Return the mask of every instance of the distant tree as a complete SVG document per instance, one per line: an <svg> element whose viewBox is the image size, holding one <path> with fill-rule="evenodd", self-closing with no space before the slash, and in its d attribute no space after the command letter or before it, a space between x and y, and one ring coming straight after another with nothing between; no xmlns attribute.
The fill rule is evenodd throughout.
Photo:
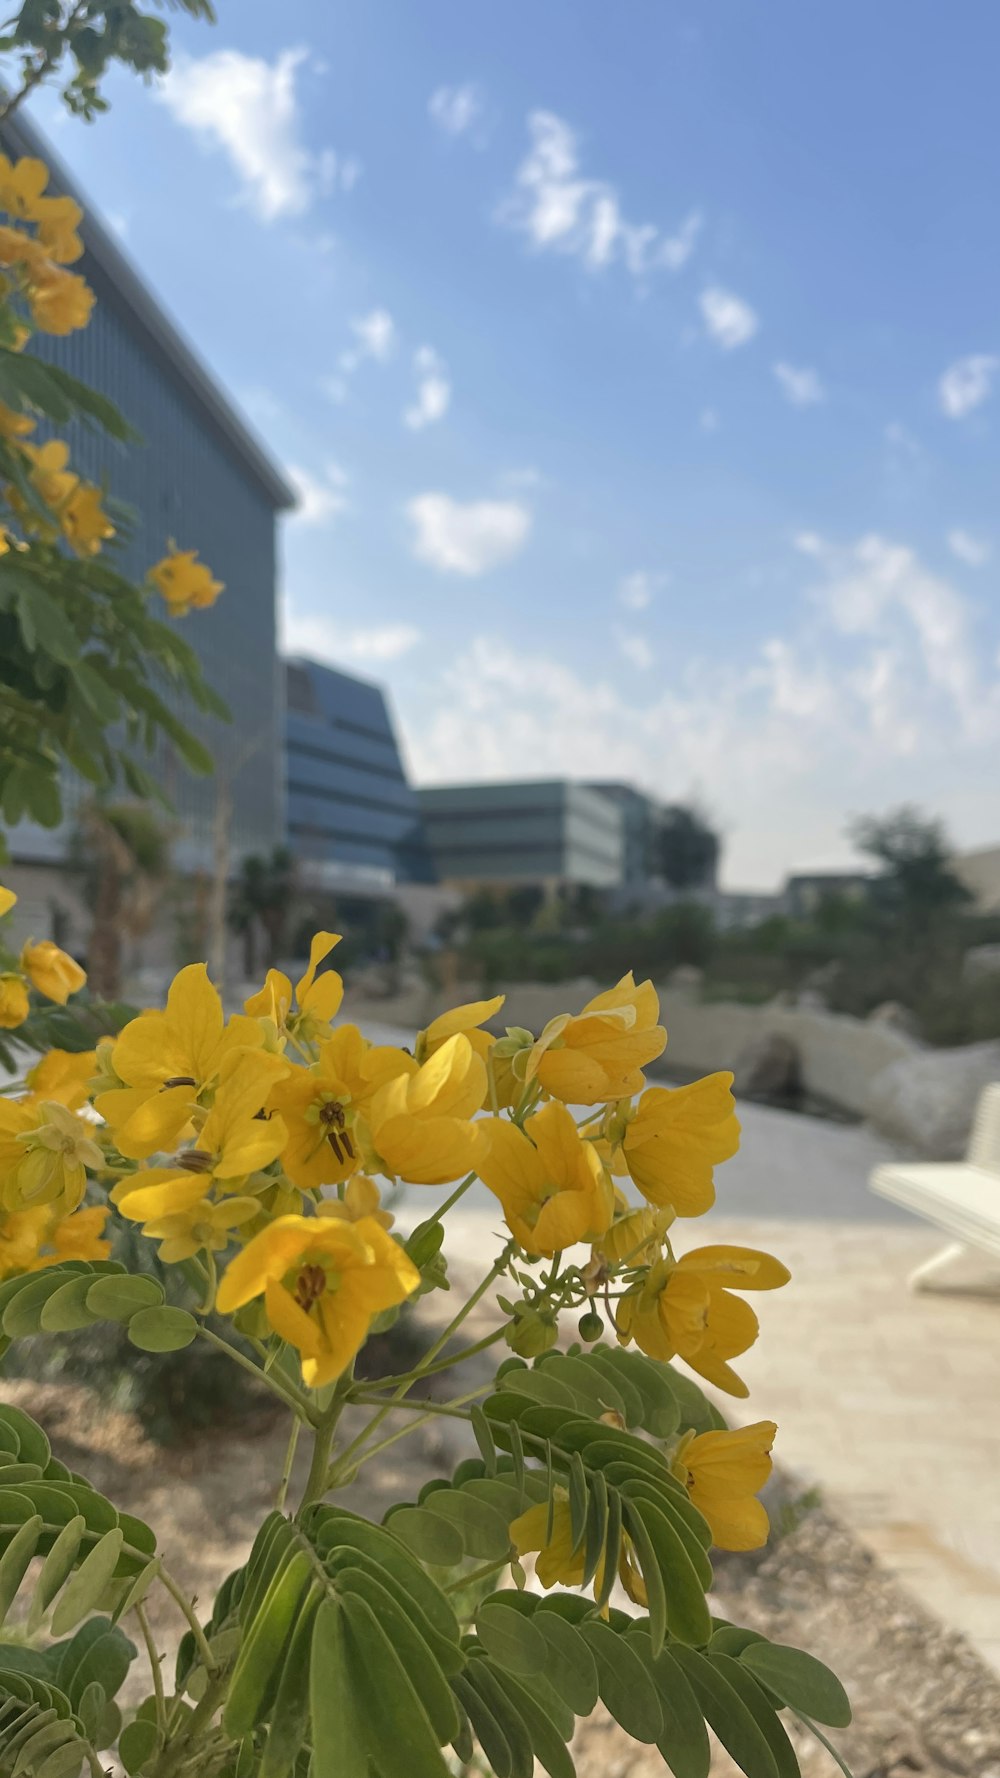
<svg viewBox="0 0 1000 1778"><path fill-rule="evenodd" d="M82 806L70 844L70 866L80 877L83 896L92 915L87 957L89 982L94 993L111 1002L122 992L123 938L135 941L148 934L154 922L158 901L170 869L170 832L151 807L140 802L109 804L93 797Z"/></svg>
<svg viewBox="0 0 1000 1778"><path fill-rule="evenodd" d="M956 912L971 899L969 892L950 866L951 847L942 821L925 815L913 805L904 805L880 817L864 816L853 819L847 831L856 849L874 860L881 868L871 888L874 904L912 924L928 924L940 916Z"/></svg>
<svg viewBox="0 0 1000 1778"><path fill-rule="evenodd" d="M545 900L545 892L539 884L521 884L509 889L507 896L507 907L512 923L521 928L528 928L535 919Z"/></svg>
<svg viewBox="0 0 1000 1778"><path fill-rule="evenodd" d="M659 874L671 887L682 891L706 887L714 883L720 852L720 838L697 808L681 805L670 805L663 812L654 845L654 864Z"/></svg>
<svg viewBox="0 0 1000 1778"><path fill-rule="evenodd" d="M272 967L277 962L286 940L296 887L294 860L289 848L278 846L267 856L252 855L245 857L231 895L228 917L231 928L243 936L245 974L251 979L256 973L256 934L259 926L264 931L266 943L266 967Z"/></svg>

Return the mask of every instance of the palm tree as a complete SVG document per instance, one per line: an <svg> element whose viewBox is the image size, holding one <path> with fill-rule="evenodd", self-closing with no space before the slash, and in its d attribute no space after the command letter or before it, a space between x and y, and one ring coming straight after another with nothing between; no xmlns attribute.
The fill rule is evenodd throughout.
<svg viewBox="0 0 1000 1778"><path fill-rule="evenodd" d="M256 975L256 936L259 927L265 934L266 968L274 967L285 946L296 886L294 859L288 847L277 846L269 856L250 855L244 858L232 892L228 915L230 926L244 939L244 969L248 980Z"/></svg>

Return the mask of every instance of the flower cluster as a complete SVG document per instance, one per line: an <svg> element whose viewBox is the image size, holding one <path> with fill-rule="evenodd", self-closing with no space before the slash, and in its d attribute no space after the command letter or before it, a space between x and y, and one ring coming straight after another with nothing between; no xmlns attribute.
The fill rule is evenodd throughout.
<svg viewBox="0 0 1000 1778"><path fill-rule="evenodd" d="M514 1286L500 1301L509 1346L530 1358L555 1343L562 1314L581 1311L580 1336L591 1341L605 1329L657 1360L681 1359L709 1384L738 1397L748 1392L730 1363L755 1341L759 1323L742 1293L774 1289L789 1278L779 1261L755 1249L721 1244L675 1250L676 1224L704 1213L714 1203L713 1169L735 1153L740 1135L728 1073L678 1087L647 1085L644 1072L666 1046L655 989L628 976L577 1013L552 1020L538 1037L514 1027L498 1040L485 1028L501 1010L502 997L463 1005L434 1020L409 1048L369 1042L353 1023L339 1023L344 983L329 963L339 935L322 932L313 940L308 968L297 982L271 969L262 989L229 1018L203 964L188 965L173 980L164 1009L143 1012L86 1060L47 1058L25 1098L2 1105L3 1204L9 1216L59 1215L79 1229L86 1173L106 1182L115 1212L157 1244L161 1262L184 1266L210 1305L255 1339L283 1341L298 1352L304 1384L319 1389L345 1375L374 1325L416 1293L438 1284L439 1218L477 1177L495 1198L509 1237L495 1272ZM668 1459L723 1543L750 1548L766 1534L766 1516L754 1497L769 1469L773 1426L764 1421L739 1433L686 1434ZM397 1186L453 1189L406 1242L394 1234L380 1194ZM560 1557L561 1515L541 1542L531 1513L515 1529L519 1548L545 1548L538 1572L571 1578ZM45 1231L32 1265L72 1236ZM35 1223L13 1223L10 1249L34 1239Z"/></svg>
<svg viewBox="0 0 1000 1778"><path fill-rule="evenodd" d="M30 938L21 949L18 969L0 972L0 1029L14 1030L23 1025L30 1012L30 991L32 987L46 999L62 1005L86 984L86 974L79 964L51 940L36 942ZM0 919L16 905L17 895L0 884Z"/></svg>
<svg viewBox="0 0 1000 1778"><path fill-rule="evenodd" d="M71 197L48 195L49 171L41 160L29 156L14 162L0 153L0 218L0 346L20 352L35 331L63 336L89 325L95 295L81 274L65 269L83 256L84 244L78 231L83 212ZM0 403L0 439L11 449L20 471L7 482L4 493L26 538L65 543L81 559L95 556L116 531L102 503L102 491L70 468L68 445L59 438L34 443L36 422L32 415ZM167 555L150 569L147 578L175 617L211 605L224 587L192 551L180 551L172 544ZM0 529L0 555L25 546L24 540ZM33 502L24 483L38 499Z"/></svg>

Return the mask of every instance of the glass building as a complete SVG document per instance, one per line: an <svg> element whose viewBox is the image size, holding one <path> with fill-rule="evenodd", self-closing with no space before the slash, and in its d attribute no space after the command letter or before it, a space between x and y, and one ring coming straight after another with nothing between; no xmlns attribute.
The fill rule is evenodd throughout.
<svg viewBox="0 0 1000 1778"><path fill-rule="evenodd" d="M85 200L38 133L19 116L0 131L0 142L9 156L38 155L51 169L50 190L72 195L83 207L85 253L78 266L98 298L89 327L66 337L35 335L30 348L98 390L116 404L143 441L125 446L86 426L66 430L73 465L134 511L132 533L112 558L123 573L140 580L172 542L197 551L226 589L213 608L183 619L183 632L201 658L207 679L226 701L233 717L229 723L178 711L211 750L218 767L214 778L196 779L165 746L151 764L173 803L179 828L173 853L180 868L202 868L211 860L213 819L220 787L231 807L229 843L232 858L270 850L284 833L283 691L276 645L276 517L295 497L189 345L184 341L106 230L89 214ZM11 836L12 851L21 860L58 863L65 851L67 831L44 831L23 823Z"/></svg>
<svg viewBox="0 0 1000 1778"><path fill-rule="evenodd" d="M287 811L288 843L311 883L338 894L383 894L397 885L434 882L417 796L409 784L385 695L379 687L312 660L296 658L285 663Z"/></svg>
<svg viewBox="0 0 1000 1778"><path fill-rule="evenodd" d="M423 788L418 793L430 853L440 881L459 886L525 884L614 888L622 882L625 865L625 824L622 811L612 799L584 785L564 780L535 782L481 783Z"/></svg>

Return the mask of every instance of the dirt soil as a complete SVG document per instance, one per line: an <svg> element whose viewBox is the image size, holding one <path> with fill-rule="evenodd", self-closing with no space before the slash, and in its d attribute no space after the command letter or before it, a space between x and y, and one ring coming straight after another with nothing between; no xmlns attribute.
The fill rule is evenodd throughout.
<svg viewBox="0 0 1000 1778"><path fill-rule="evenodd" d="M903 1778L906 1773L941 1778L1000 1778L1000 1682L961 1639L925 1614L822 1505L803 1511L794 1527L758 1557L722 1557L717 1563L716 1611L771 1638L808 1648L838 1672L854 1701L855 1725L834 1737L855 1778ZM56 1453L106 1494L155 1527L164 1557L178 1579L200 1599L204 1610L225 1575L245 1560L259 1522L272 1505L285 1454L286 1426L265 1418L249 1435L205 1436L180 1449L154 1446L130 1415L107 1409L96 1393L76 1385L3 1380L2 1396L31 1412L47 1430ZM416 1431L374 1465L344 1502L374 1519L394 1500L412 1497L431 1474L447 1473L465 1451L463 1423L437 1421ZM579 1729L574 1751L580 1778L660 1778L664 1768L655 1750L636 1746L601 1711ZM833 1778L837 1770L829 1755L791 1724L789 1730L800 1754L805 1778ZM158 1645L171 1653L178 1635L177 1613L156 1588L149 1604ZM138 1703L147 1688L141 1659L124 1702ZM719 1748L713 1778L729 1778L735 1768ZM297 1464L290 1499L305 1477Z"/></svg>

